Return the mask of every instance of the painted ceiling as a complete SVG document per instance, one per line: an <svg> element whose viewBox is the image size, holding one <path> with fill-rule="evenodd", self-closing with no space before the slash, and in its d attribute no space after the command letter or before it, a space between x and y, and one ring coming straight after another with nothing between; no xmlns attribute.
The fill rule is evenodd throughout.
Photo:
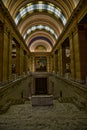
<svg viewBox="0 0 87 130"><path fill-rule="evenodd" d="M31 52L51 52L53 47L57 44L58 39L66 25L71 15L78 4L80 0L40 0L42 1L36 0L3 0L3 2L10 13L18 29L26 43L28 47Z"/></svg>

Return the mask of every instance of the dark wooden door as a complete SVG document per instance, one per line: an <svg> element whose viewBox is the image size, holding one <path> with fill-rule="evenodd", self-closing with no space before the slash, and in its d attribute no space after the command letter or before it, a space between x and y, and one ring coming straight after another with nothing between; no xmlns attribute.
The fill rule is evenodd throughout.
<svg viewBox="0 0 87 130"><path fill-rule="evenodd" d="M43 94L47 94L47 78L35 78L35 93L36 95Z"/></svg>

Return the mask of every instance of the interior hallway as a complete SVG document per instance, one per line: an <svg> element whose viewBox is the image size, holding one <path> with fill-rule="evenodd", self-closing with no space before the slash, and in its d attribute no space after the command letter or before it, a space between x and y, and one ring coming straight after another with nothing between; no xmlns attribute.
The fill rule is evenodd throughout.
<svg viewBox="0 0 87 130"><path fill-rule="evenodd" d="M87 0L0 0L0 130L49 130L87 130L87 67ZM32 107L32 99L34 99L34 106L37 98L38 100L37 104L41 107ZM50 102L54 101L54 105L50 104ZM52 105L42 107L43 103L45 105ZM37 97L42 96L39 98Z"/></svg>

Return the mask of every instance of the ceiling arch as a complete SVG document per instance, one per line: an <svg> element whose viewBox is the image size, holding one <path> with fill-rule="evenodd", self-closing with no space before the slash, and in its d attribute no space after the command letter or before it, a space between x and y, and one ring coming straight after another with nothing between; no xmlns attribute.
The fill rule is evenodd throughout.
<svg viewBox="0 0 87 130"><path fill-rule="evenodd" d="M28 46L30 51L35 51L35 47L36 48L40 45L44 47L42 48L46 48L46 51L49 52L51 51L53 47L57 42L58 38L62 32L67 23L68 20L72 13L76 7L80 0L40 0L42 1L38 0L2 0L5 5L10 13L20 33L24 39L27 45Z"/></svg>
<svg viewBox="0 0 87 130"><path fill-rule="evenodd" d="M8 3L7 1L6 5L10 12L13 17L15 18L16 14L17 14L18 10L27 4L31 2L35 2L35 0L25 0L27 1L23 0L18 1L16 0L8 0ZM63 0L65 1L59 0L54 0L56 1L52 0L51 0L51 4L52 3L59 7L60 9L61 7L61 11L62 9L64 13L65 11L66 15L70 15L70 14L75 6L74 2L72 1L74 0ZM50 2L50 0L44 0L44 2Z"/></svg>
<svg viewBox="0 0 87 130"><path fill-rule="evenodd" d="M36 12L34 11L43 12L44 11L48 13L49 15L49 13L53 15L53 17L56 17L62 21L63 25L65 25L67 21L67 19L64 15L64 14L61 9L50 3L44 3L40 1L37 3L30 3L26 5L26 6L21 8L18 12L18 13L15 18L16 19L14 19L16 24L18 24L22 18L28 14L31 14Z"/></svg>
<svg viewBox="0 0 87 130"><path fill-rule="evenodd" d="M38 31L40 30L36 31L33 33L28 37L27 36L26 42L27 46L29 44L31 40L35 37L42 36L47 38L50 39L51 42L53 46L56 44L56 39L55 41L54 37L51 36L48 32L44 31Z"/></svg>
<svg viewBox="0 0 87 130"><path fill-rule="evenodd" d="M24 6L30 2L34 2L37 0L19 0L21 1L13 0L3 0L3 1L10 12L13 17L14 18L20 8ZM55 4L56 6L60 6L58 7L62 9L60 10L64 10L62 11L66 13L67 16L68 14L70 16L71 13L76 6L80 0L63 0L65 1L61 0L54 0L56 1L52 0L51 1L51 3ZM44 2L50 2L50 0L44 0Z"/></svg>
<svg viewBox="0 0 87 130"><path fill-rule="evenodd" d="M46 47L43 46L43 45L40 45L36 46L36 47L34 51L35 52L46 52Z"/></svg>
<svg viewBox="0 0 87 130"><path fill-rule="evenodd" d="M26 37L35 31L38 30L44 30L48 32L52 35L53 35L56 40L58 39L58 37L56 33L53 29L48 26L45 26L41 24L33 26L27 30L23 37L24 39L28 38Z"/></svg>
<svg viewBox="0 0 87 130"><path fill-rule="evenodd" d="M38 40L43 40L50 44L51 47L53 47L53 45L49 38L42 36L39 36L32 38L28 45L28 47L30 47L32 43Z"/></svg>
<svg viewBox="0 0 87 130"><path fill-rule="evenodd" d="M23 37L24 37L24 36L29 29L30 28L34 27L35 26L41 25L48 26L53 29L56 34L56 37L50 33L50 38L52 41L51 42L55 45L57 39L58 39L58 37L61 33L63 29L63 26L60 21L57 21L48 15L44 14L36 14L30 17L28 17L22 20L20 24L19 23L18 28ZM32 33L36 34L35 33L34 29L31 34L31 35L26 35L29 36L29 39L27 36L26 38L28 39L25 39L27 44L30 40L30 37L32 34ZM42 34L40 32L38 35L38 31L41 31L42 33L42 29L38 29L40 30L36 30L37 34L37 36ZM46 38L48 36L49 32L49 30L47 35L46 33ZM53 39L56 38L54 39L56 39L55 41L51 39ZM45 31L43 28L43 33Z"/></svg>
<svg viewBox="0 0 87 130"><path fill-rule="evenodd" d="M46 49L45 53L46 52L51 52L52 48L48 43L48 41L43 39L39 39L38 37L38 39L33 41L33 42L30 46L30 50L31 52L35 52L36 47L38 47L38 45L44 46Z"/></svg>
<svg viewBox="0 0 87 130"><path fill-rule="evenodd" d="M22 37L29 27L30 28L32 26L39 24L41 24L49 26L52 28L54 28L54 29L58 36L62 31L63 30L63 26L59 20L57 22L55 19L48 15L44 14L34 14L36 15L32 15L31 17L28 17L22 20L20 24L19 23L18 28L20 32L22 35Z"/></svg>

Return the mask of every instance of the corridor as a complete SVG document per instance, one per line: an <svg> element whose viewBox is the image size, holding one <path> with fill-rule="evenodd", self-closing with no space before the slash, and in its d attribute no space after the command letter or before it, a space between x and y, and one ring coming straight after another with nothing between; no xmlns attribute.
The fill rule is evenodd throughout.
<svg viewBox="0 0 87 130"><path fill-rule="evenodd" d="M26 104L19 105L15 105L11 106L7 113L0 115L0 130L87 130L87 112L86 114L84 110L80 111L76 106L71 103L59 103L58 100L54 100L54 105L52 106L44 106L32 107L31 103L28 101L24 103Z"/></svg>
<svg viewBox="0 0 87 130"><path fill-rule="evenodd" d="M87 130L87 0L0 0L0 130Z"/></svg>

